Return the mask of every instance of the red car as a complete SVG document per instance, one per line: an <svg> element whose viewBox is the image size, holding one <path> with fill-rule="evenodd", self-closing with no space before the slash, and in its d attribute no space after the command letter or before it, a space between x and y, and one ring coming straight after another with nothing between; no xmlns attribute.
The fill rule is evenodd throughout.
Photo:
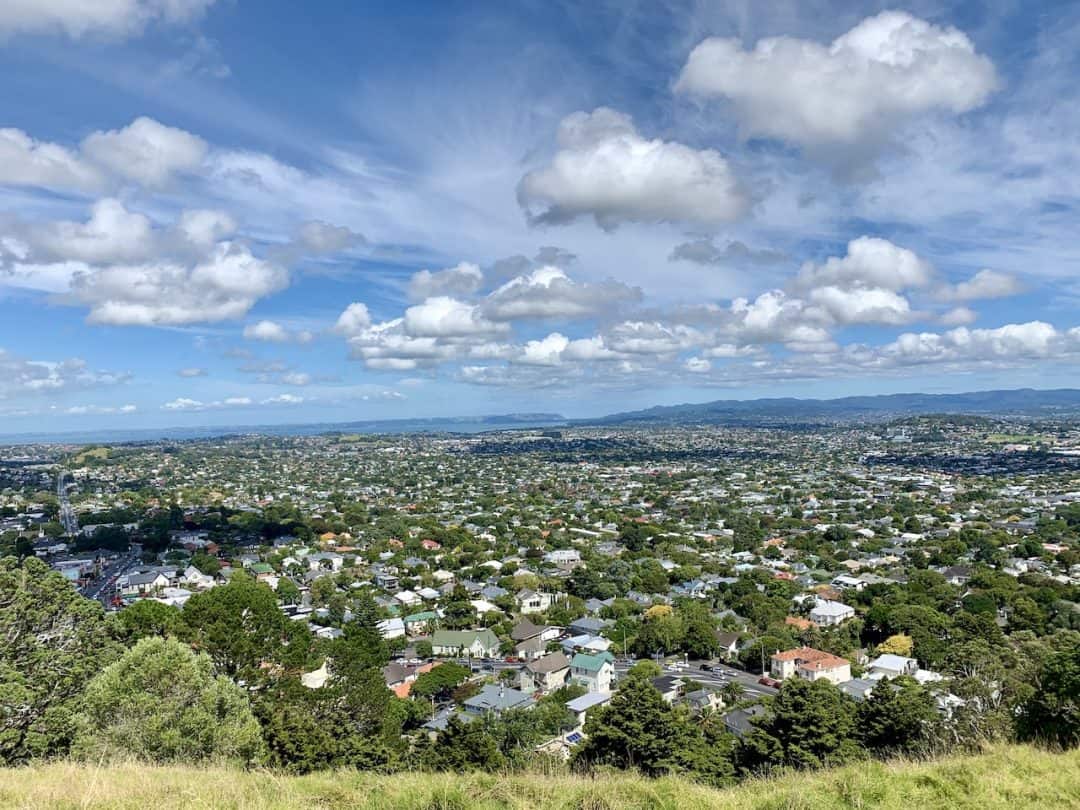
<svg viewBox="0 0 1080 810"><path fill-rule="evenodd" d="M763 676L759 678L758 683L762 685L768 686L774 688L779 688L782 682L776 679L767 676Z"/></svg>

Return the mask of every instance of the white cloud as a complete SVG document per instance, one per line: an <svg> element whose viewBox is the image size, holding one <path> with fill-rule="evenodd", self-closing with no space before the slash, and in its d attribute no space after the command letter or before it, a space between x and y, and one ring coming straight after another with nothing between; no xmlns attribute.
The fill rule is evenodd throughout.
<svg viewBox="0 0 1080 810"><path fill-rule="evenodd" d="M216 0L6 0L0 7L0 36L15 34L63 34L75 39L94 34L120 38L138 35L150 24L184 24L198 19Z"/></svg>
<svg viewBox="0 0 1080 810"><path fill-rule="evenodd" d="M314 339L314 335L308 330L293 330L277 322L264 319L253 324L248 324L242 332L245 339L276 343L295 343L303 345L309 343Z"/></svg>
<svg viewBox="0 0 1080 810"><path fill-rule="evenodd" d="M282 325L269 320L262 320L256 323L245 326L243 333L244 338L252 340L281 343L289 342L291 338L290 332Z"/></svg>
<svg viewBox="0 0 1080 810"><path fill-rule="evenodd" d="M359 334L370 327L372 322L368 308L363 302L352 302L339 316L333 330L345 336L351 336Z"/></svg>
<svg viewBox="0 0 1080 810"><path fill-rule="evenodd" d="M540 340L530 340L524 345L521 356L516 361L528 365L551 366L559 365L562 361L562 353L570 344L569 339L560 333L553 333Z"/></svg>
<svg viewBox="0 0 1080 810"><path fill-rule="evenodd" d="M301 404L307 400L303 397L286 393L262 400L260 404L267 405L294 405Z"/></svg>
<svg viewBox="0 0 1080 810"><path fill-rule="evenodd" d="M75 261L93 264L138 261L151 257L156 252L156 237L150 220L144 215L127 211L119 199L105 198L92 205L90 220L84 223L67 221L52 222L30 229L26 235L34 259L41 262L62 261Z"/></svg>
<svg viewBox="0 0 1080 810"><path fill-rule="evenodd" d="M235 220L225 211L199 209L182 211L177 226L178 231L183 234L188 241L198 248L203 249L209 249L217 242L234 234L237 227Z"/></svg>
<svg viewBox="0 0 1080 810"><path fill-rule="evenodd" d="M601 312L612 313L625 304L638 302L642 296L641 290L612 280L594 284L579 283L572 280L560 269L552 266L544 266L525 276L520 276L502 285L485 298L481 305L482 313L491 320L504 321L524 319L573 319L589 317Z"/></svg>
<svg viewBox="0 0 1080 810"><path fill-rule="evenodd" d="M1050 324L1039 321L1009 324L994 329L969 329L962 326L944 333L905 333L876 353L880 358L903 365L910 365L938 362L964 362L1015 361L1025 359L1044 359L1062 355L1076 348L1075 343Z"/></svg>
<svg viewBox="0 0 1080 810"><path fill-rule="evenodd" d="M798 274L797 285L804 287L834 285L848 287L859 285L897 291L924 287L932 281L934 274L933 267L909 249L900 247L885 239L874 237L863 236L849 242L845 257L829 257L823 264L805 263Z"/></svg>
<svg viewBox="0 0 1080 810"><path fill-rule="evenodd" d="M201 172L209 147L202 139L184 130L167 126L147 117L139 117L122 129L94 132L85 138L77 151L57 144L38 141L19 129L0 129L0 184L38 187L87 193L114 187L125 182L133 182L152 188L164 187L177 175Z"/></svg>
<svg viewBox="0 0 1080 810"><path fill-rule="evenodd" d="M449 297L439 296L427 300L422 304L410 307L406 310L404 318L404 329L408 335L418 337L464 337L505 332L509 328L504 325L495 323L485 318L476 306Z"/></svg>
<svg viewBox="0 0 1080 810"><path fill-rule="evenodd" d="M64 413L70 415L96 415L127 414L132 413L137 411L137 406L130 404L119 406L111 406L81 405L71 406L65 409Z"/></svg>
<svg viewBox="0 0 1080 810"><path fill-rule="evenodd" d="M549 166L527 173L518 184L518 200L532 222L543 224L563 224L584 216L592 216L600 227L610 230L624 222L681 222L715 225L742 217L750 206L748 197L727 161L716 150L697 150L679 143L645 139L638 134L629 116L603 106L590 113L576 112L563 120L558 130L559 149Z"/></svg>
<svg viewBox="0 0 1080 810"><path fill-rule="evenodd" d="M697 374L706 373L710 371L712 367L711 361L698 357L690 357L683 364L685 369L689 372Z"/></svg>
<svg viewBox="0 0 1080 810"><path fill-rule="evenodd" d="M733 300L730 309L730 320L724 327L724 331L731 340L739 345L761 345L780 342L793 351L809 352L829 350L835 347L828 329L829 319L822 310L809 307L805 301L789 297L782 291L772 290L761 294L753 301L743 298Z"/></svg>
<svg viewBox="0 0 1080 810"><path fill-rule="evenodd" d="M71 358L60 361L25 359L0 348L0 400L14 399L26 396L58 394L63 392L115 386L129 380L132 376L126 373L92 370L82 358Z"/></svg>
<svg viewBox="0 0 1080 810"><path fill-rule="evenodd" d="M656 321L626 321L613 326L605 336L605 345L610 349L623 355L645 355L656 356L673 354L700 344L705 339L698 330L682 325L669 325Z"/></svg>
<svg viewBox="0 0 1080 810"><path fill-rule="evenodd" d="M101 324L154 326L175 325L238 319L246 315L256 301L287 286L288 274L284 269L253 256L247 248L230 242L222 242L204 259L191 266L168 260L143 264L115 265L78 275L72 280L71 299L90 307L88 322Z"/></svg>
<svg viewBox="0 0 1080 810"><path fill-rule="evenodd" d="M21 130L10 128L0 129L0 184L43 187L92 191L102 188L105 184L103 173L96 167L87 163L70 150L52 143L36 141Z"/></svg>
<svg viewBox="0 0 1080 810"><path fill-rule="evenodd" d="M939 317L939 321L942 325L949 326L965 326L974 323L978 318L977 313L965 306L958 306L944 313Z"/></svg>
<svg viewBox="0 0 1080 810"><path fill-rule="evenodd" d="M201 168L209 147L202 139L183 130L166 126L148 117L139 117L126 127L118 130L93 133L82 142L82 152L89 159L108 170L113 176L137 182L147 187L158 188L167 184L175 175L194 172Z"/></svg>
<svg viewBox="0 0 1080 810"><path fill-rule="evenodd" d="M208 374L207 369L199 367L186 367L178 370L178 376L186 378L192 378L205 376Z"/></svg>
<svg viewBox="0 0 1080 810"><path fill-rule="evenodd" d="M770 249L753 249L740 240L731 240L721 249L712 238L701 238L680 244L674 247L669 257L670 261L685 261L705 265L766 265L779 263L788 258L784 252Z"/></svg>
<svg viewBox="0 0 1080 810"><path fill-rule="evenodd" d="M692 51L676 85L677 91L705 98L727 98L744 136L773 138L802 146L809 151L856 164L874 157L907 123L922 115L939 112L961 114L981 106L998 84L991 60L977 53L970 39L956 28L936 26L901 11L887 11L866 19L828 45L785 36L762 39L748 52L737 39L707 38Z"/></svg>
<svg viewBox="0 0 1080 810"><path fill-rule="evenodd" d="M364 237L345 226L337 226L321 221L309 221L302 224L299 229L296 240L298 245L308 253L317 255L335 253L364 242Z"/></svg>
<svg viewBox="0 0 1080 810"><path fill-rule="evenodd" d="M435 272L424 269L411 276L408 289L409 300L422 301L432 297L445 296L468 296L478 291L483 281L483 275L479 267L471 263L463 262L454 267Z"/></svg>
<svg viewBox="0 0 1080 810"><path fill-rule="evenodd" d="M1010 297L1023 291L1023 286L1017 278L1013 275L989 269L984 269L977 272L972 278L942 291L941 296L944 300L958 301L962 302Z"/></svg>
<svg viewBox="0 0 1080 810"><path fill-rule="evenodd" d="M832 321L838 324L871 324L902 325L911 321L914 315L906 298L891 290L880 288L864 288L846 289L834 286L814 288L808 296L810 302L820 307L828 314Z"/></svg>

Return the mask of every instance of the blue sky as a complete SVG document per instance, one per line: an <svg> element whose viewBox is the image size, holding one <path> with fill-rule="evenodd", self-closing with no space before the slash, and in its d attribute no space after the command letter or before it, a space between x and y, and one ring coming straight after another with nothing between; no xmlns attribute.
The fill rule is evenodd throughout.
<svg viewBox="0 0 1080 810"><path fill-rule="evenodd" d="M246 424L543 411L580 416L659 404L713 399L1075 385L1080 348L1080 247L1074 231L1080 187L1080 6L1047 2L743 2L297 3L236 0L34 0L0 9L0 424L6 432L210 424Z"/></svg>

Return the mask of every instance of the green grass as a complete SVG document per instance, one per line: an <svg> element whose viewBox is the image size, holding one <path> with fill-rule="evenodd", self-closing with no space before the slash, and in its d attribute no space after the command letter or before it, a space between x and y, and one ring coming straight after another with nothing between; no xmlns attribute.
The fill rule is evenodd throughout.
<svg viewBox="0 0 1080 810"><path fill-rule="evenodd" d="M85 464L92 459L99 460L105 460L109 458L110 454L109 448L105 447L95 447L93 448L85 449L75 456L71 461L75 464Z"/></svg>
<svg viewBox="0 0 1080 810"><path fill-rule="evenodd" d="M154 767L129 764L101 767L67 762L0 771L0 808L231 808L255 810L274 808L365 808L393 810L468 810L553 808L591 810L712 808L778 810L830 810L954 808L976 810L1047 808L1063 810L1080 806L1080 751L1053 754L1022 746L1000 746L976 756L951 757L928 762L867 763L816 773L792 774L748 782L732 789L714 790L676 778L653 780L620 773L589 778L550 774L470 775L408 773L386 776L344 770L294 777L263 771L242 771L226 768Z"/></svg>

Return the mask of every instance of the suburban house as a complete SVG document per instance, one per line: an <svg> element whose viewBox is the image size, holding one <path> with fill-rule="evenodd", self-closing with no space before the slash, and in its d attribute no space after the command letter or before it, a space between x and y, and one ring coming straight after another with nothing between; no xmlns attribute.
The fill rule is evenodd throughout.
<svg viewBox="0 0 1080 810"><path fill-rule="evenodd" d="M475 715L480 715L490 713L499 714L510 709L525 709L533 706L536 702L530 695L512 688L508 688L502 685L487 684L480 692L466 700L463 704L466 712Z"/></svg>
<svg viewBox="0 0 1080 810"><path fill-rule="evenodd" d="M434 654L442 656L495 657L499 650L499 639L489 627L478 630L453 631L447 630L437 630L433 633L431 641Z"/></svg>
<svg viewBox="0 0 1080 810"><path fill-rule="evenodd" d="M514 652L515 656L529 660L543 656L548 642L555 640L561 635L562 630L558 627L542 625L538 626L525 618L511 630L511 638L515 643Z"/></svg>
<svg viewBox="0 0 1080 810"><path fill-rule="evenodd" d="M847 660L826 652L807 647L772 654L770 661L770 674L779 681L794 675L811 681L823 679L837 685L851 679L850 664Z"/></svg>
<svg viewBox="0 0 1080 810"><path fill-rule="evenodd" d="M658 691L666 703L673 704L678 699L680 692L684 685L684 681L681 677L674 675L661 675L651 680L653 687Z"/></svg>
<svg viewBox="0 0 1080 810"><path fill-rule="evenodd" d="M438 620L438 616L435 611L428 610L409 615L404 618L404 625L409 636L425 634Z"/></svg>
<svg viewBox="0 0 1080 810"><path fill-rule="evenodd" d="M723 715L723 722L726 730L740 738L754 730L753 718L763 716L766 712L765 707L758 702L748 707L735 709Z"/></svg>
<svg viewBox="0 0 1080 810"><path fill-rule="evenodd" d="M874 659L867 666L867 677L897 677L903 675L914 677L919 670L919 663L915 659L893 654L883 654Z"/></svg>
<svg viewBox="0 0 1080 810"><path fill-rule="evenodd" d="M720 657L727 661L731 660L737 655L740 641L740 633L736 632L718 632L716 634L718 653Z"/></svg>
<svg viewBox="0 0 1080 810"><path fill-rule="evenodd" d="M578 652L571 661L571 681L585 687L591 692L610 692L614 676L614 656L608 652L603 652L596 654L588 654Z"/></svg>
<svg viewBox="0 0 1080 810"><path fill-rule="evenodd" d="M387 640L402 637L406 635L406 630L404 620L399 617L394 617L379 621L376 626L383 638Z"/></svg>
<svg viewBox="0 0 1080 810"><path fill-rule="evenodd" d="M541 613L549 609L553 600L552 594L526 589L516 593L515 599L520 613L525 614Z"/></svg>
<svg viewBox="0 0 1080 810"><path fill-rule="evenodd" d="M200 589L207 589L214 586L215 582L214 577L203 573L193 565L188 565L180 579L182 584Z"/></svg>
<svg viewBox="0 0 1080 810"><path fill-rule="evenodd" d="M566 702L566 708L570 710L575 715L576 725L579 728L583 727L589 711L598 706L606 704L612 697L612 693L596 692L591 692Z"/></svg>
<svg viewBox="0 0 1080 810"><path fill-rule="evenodd" d="M136 572L119 577L118 588L121 594L127 596L142 595L170 586L170 581L162 572L150 571L146 572Z"/></svg>
<svg viewBox="0 0 1080 810"><path fill-rule="evenodd" d="M570 660L561 650L527 662L519 671L518 684L521 690L529 693L538 691L546 693L559 689L567 683L570 676L571 664Z"/></svg>
<svg viewBox="0 0 1080 810"><path fill-rule="evenodd" d="M819 626L827 627L839 625L855 616L854 608L841 602L824 599L818 599L815 605L811 610L809 616L810 620Z"/></svg>

